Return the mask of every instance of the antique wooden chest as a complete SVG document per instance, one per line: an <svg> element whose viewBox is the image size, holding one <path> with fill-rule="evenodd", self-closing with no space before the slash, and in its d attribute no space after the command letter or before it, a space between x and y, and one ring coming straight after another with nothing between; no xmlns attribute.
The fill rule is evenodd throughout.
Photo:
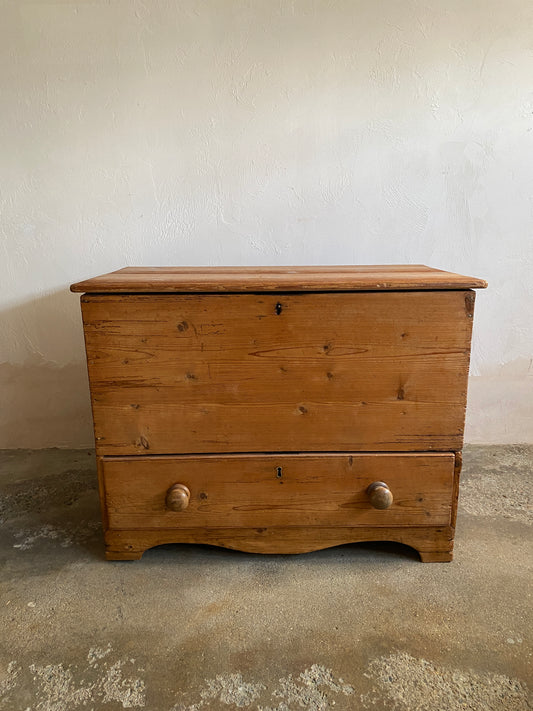
<svg viewBox="0 0 533 711"><path fill-rule="evenodd" d="M173 542L205 543L261 553L298 553L356 541L391 540L414 546L423 561L451 561L458 493L475 291L487 284L482 280L416 265L372 266L237 268L128 268L72 285L81 296L107 559L137 559L151 546Z"/></svg>

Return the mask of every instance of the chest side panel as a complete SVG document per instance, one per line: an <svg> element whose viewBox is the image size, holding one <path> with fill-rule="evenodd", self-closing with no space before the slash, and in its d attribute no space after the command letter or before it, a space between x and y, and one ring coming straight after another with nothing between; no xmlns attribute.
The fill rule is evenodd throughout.
<svg viewBox="0 0 533 711"><path fill-rule="evenodd" d="M82 302L97 451L104 455L227 452L390 450L394 451L460 449L463 433L474 293L470 291L406 292L208 295L85 295Z"/></svg>

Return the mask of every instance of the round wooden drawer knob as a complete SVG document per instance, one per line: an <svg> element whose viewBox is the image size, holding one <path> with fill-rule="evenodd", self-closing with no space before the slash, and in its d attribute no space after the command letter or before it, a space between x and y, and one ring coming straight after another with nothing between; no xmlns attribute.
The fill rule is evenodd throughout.
<svg viewBox="0 0 533 711"><path fill-rule="evenodd" d="M372 506L377 509L387 509L393 504L393 495L387 484L380 481L375 481L367 489L367 494Z"/></svg>
<svg viewBox="0 0 533 711"><path fill-rule="evenodd" d="M166 507L171 510L177 512L185 510L188 507L190 499L190 491L187 486L177 483L168 489L166 496Z"/></svg>

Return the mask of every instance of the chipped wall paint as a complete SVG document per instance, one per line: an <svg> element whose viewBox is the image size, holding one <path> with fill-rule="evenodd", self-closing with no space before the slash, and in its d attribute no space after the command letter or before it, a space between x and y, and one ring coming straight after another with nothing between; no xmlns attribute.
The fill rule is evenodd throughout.
<svg viewBox="0 0 533 711"><path fill-rule="evenodd" d="M487 278L491 287L478 295L466 440L473 442L533 442L533 246L531 237L533 176L532 5L528 0L427 3L381 0L182 0L116 0L112 2L3 0L0 4L1 143L0 324L1 447L87 446L92 440L78 299L67 291L70 282L130 264L198 264L421 263Z"/></svg>

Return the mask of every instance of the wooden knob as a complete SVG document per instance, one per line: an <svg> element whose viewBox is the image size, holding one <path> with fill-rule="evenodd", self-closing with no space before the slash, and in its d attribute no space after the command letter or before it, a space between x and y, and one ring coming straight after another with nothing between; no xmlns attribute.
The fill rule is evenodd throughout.
<svg viewBox="0 0 533 711"><path fill-rule="evenodd" d="M171 510L177 512L185 510L188 507L190 499L190 490L183 484L177 483L168 489L166 496L166 507Z"/></svg>
<svg viewBox="0 0 533 711"><path fill-rule="evenodd" d="M377 509L387 509L393 504L393 495L387 484L380 481L375 481L367 489L367 494L369 497L370 502L373 507Z"/></svg>

